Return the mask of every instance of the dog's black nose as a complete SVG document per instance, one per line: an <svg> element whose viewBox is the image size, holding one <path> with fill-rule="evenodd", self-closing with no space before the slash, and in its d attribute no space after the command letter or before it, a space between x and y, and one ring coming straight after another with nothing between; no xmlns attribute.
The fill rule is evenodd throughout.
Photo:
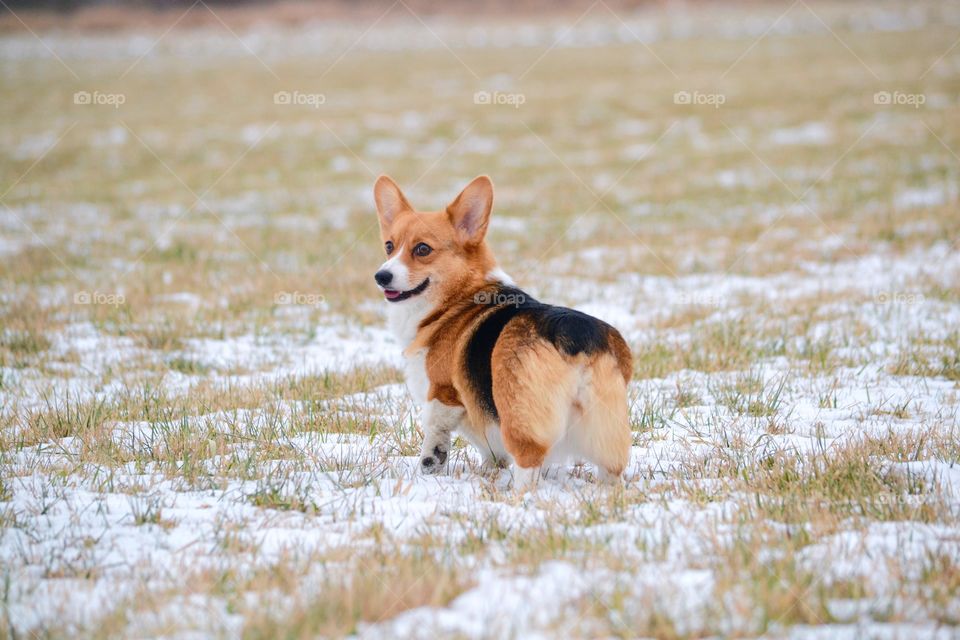
<svg viewBox="0 0 960 640"><path fill-rule="evenodd" d="M375 279L377 283L381 286L386 286L392 281L393 275L390 271L384 270L380 270L375 275Z"/></svg>

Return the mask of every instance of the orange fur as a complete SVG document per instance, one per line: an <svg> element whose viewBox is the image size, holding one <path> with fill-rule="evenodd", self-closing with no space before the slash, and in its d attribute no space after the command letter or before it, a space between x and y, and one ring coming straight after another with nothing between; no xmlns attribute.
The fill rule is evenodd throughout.
<svg viewBox="0 0 960 640"><path fill-rule="evenodd" d="M420 355L428 383L423 401L449 408L429 412L430 419L444 424L425 424L424 460L441 449L451 427L482 448L495 428L509 456L523 469L537 468L549 461L562 442L612 476L620 476L627 464L632 437L628 424L626 390L633 368L629 349L620 334L611 328L602 352L569 355L538 334L532 320L520 313L507 321L497 339L490 357L493 397L500 423L494 422L470 380L465 351L476 328L499 307L475 303L476 296L495 287L491 275L498 266L484 238L494 197L492 183L483 175L472 182L444 211L417 212L392 180L382 176L374 186L383 243L393 245L386 264L403 272L407 291L423 282L423 292L395 304L390 310L412 309L417 326L404 345L404 353L413 363ZM431 248L429 255L418 255L414 249L422 242Z"/></svg>

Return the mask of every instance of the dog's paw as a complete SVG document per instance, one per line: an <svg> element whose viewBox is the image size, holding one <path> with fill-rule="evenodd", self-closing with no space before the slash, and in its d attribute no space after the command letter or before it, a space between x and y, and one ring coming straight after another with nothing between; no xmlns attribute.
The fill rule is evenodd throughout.
<svg viewBox="0 0 960 640"><path fill-rule="evenodd" d="M433 456L426 456L420 460L420 469L423 474L435 474L439 472L440 466L437 461Z"/></svg>
<svg viewBox="0 0 960 640"><path fill-rule="evenodd" d="M489 458L484 459L480 467L480 472L485 475L494 475L505 469L509 466L508 462L504 459L500 458L489 457Z"/></svg>
<svg viewBox="0 0 960 640"><path fill-rule="evenodd" d="M597 482L600 484L612 486L622 486L624 482L622 473L614 474L601 467L599 467L597 471Z"/></svg>
<svg viewBox="0 0 960 640"><path fill-rule="evenodd" d="M515 491L519 493L536 492L541 475L541 467L525 468L515 466L513 470L513 480L512 484Z"/></svg>
<svg viewBox="0 0 960 640"><path fill-rule="evenodd" d="M440 445L436 445L429 455L424 455L420 461L420 469L425 474L434 474L438 473L446 462L448 454Z"/></svg>

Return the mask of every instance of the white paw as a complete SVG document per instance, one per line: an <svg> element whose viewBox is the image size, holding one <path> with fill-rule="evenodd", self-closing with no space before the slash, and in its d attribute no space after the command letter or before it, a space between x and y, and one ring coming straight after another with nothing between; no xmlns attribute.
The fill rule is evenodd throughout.
<svg viewBox="0 0 960 640"><path fill-rule="evenodd" d="M532 491L536 490L540 477L540 467L524 468L513 466L513 485L514 489L520 492Z"/></svg>
<svg viewBox="0 0 960 640"><path fill-rule="evenodd" d="M613 474L601 467L598 467L597 472L597 478L599 483L615 486L619 486L623 484L623 474Z"/></svg>

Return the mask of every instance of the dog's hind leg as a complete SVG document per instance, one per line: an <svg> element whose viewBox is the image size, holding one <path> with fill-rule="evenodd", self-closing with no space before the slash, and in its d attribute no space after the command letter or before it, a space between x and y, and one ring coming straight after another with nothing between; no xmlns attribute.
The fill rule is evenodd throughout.
<svg viewBox="0 0 960 640"><path fill-rule="evenodd" d="M611 355L605 354L597 358L586 368L584 382L572 412L568 438L577 454L597 465L600 478L607 481L616 481L627 467L632 443L632 434L629 424L626 383L615 359Z"/></svg>
<svg viewBox="0 0 960 640"><path fill-rule="evenodd" d="M502 336L493 353L493 394L500 418L500 430L505 447L519 469L515 475L519 484L534 484L538 478L540 470L551 448L565 436L578 375L577 367L570 364L550 345L539 341L531 342L522 332L515 342L509 335Z"/></svg>

